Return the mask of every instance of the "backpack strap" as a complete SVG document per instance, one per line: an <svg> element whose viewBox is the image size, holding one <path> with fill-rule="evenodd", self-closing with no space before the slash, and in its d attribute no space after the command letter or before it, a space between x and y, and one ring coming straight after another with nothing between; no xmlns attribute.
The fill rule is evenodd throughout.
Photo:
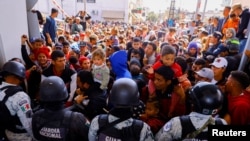
<svg viewBox="0 0 250 141"><path fill-rule="evenodd" d="M142 131L143 125L144 125L142 121L134 119L133 120L132 125L127 127L123 127L120 131L122 140L125 141L139 141L140 139L141 129Z"/></svg>
<svg viewBox="0 0 250 141"><path fill-rule="evenodd" d="M132 126L135 139L138 141L140 140L140 137L141 131L144 125L143 121L134 119L133 121L133 125Z"/></svg>
<svg viewBox="0 0 250 141"><path fill-rule="evenodd" d="M128 141L140 140L140 137L141 131L145 123L139 120L133 119L132 125L128 127L125 127L123 128L119 131L122 139ZM99 125L99 129L97 133L98 136L102 131L108 130L106 129L111 128L115 125L127 119L120 119L113 121L115 122L108 123L108 114L102 114L101 116L100 114L98 121Z"/></svg>
<svg viewBox="0 0 250 141"><path fill-rule="evenodd" d="M62 125L67 129L67 133L65 137L66 137L66 140L70 140L70 139L74 138L73 134L70 133L71 129L70 131L71 127L70 129L71 125L72 119L74 115L74 112L70 111L65 111L63 120L62 121Z"/></svg>
<svg viewBox="0 0 250 141"><path fill-rule="evenodd" d="M0 90L1 91L6 90L4 91L6 95L4 97L0 103L0 109L3 115L1 115L2 117L0 118L4 121L1 121L2 126L7 127L12 130L16 132L18 132L20 131L22 133L26 130L21 130L15 131L16 127L14 126L19 125L21 125L21 123L18 117L16 116L18 115L12 116L9 110L5 104L9 97L13 96L14 95L18 92L24 90L19 86L13 86L9 85L9 86L2 87ZM11 118L12 122L10 123L5 121L9 121Z"/></svg>
<svg viewBox="0 0 250 141"><path fill-rule="evenodd" d="M192 139L197 137L199 138L203 138L207 136L207 132L201 132L206 128L208 127L206 126L213 124L211 123L215 123L214 119L210 116L208 120L206 121L202 127L196 130L191 121L190 117L188 116L185 117L190 119L188 119L184 119L185 120L184 122L186 122L188 121L190 123L185 123L188 124L189 124L188 126L183 123L180 124L185 125L183 126L182 127L182 132L183 130L186 135L185 137L183 133L182 135L182 139ZM190 132L184 131L187 129L192 127L193 129L194 127L194 130ZM191 123L193 125L191 126L190 125ZM182 121L180 122L183 122L184 121Z"/></svg>
<svg viewBox="0 0 250 141"><path fill-rule="evenodd" d="M1 88L0 89L2 91L10 87L14 87L12 86L8 85L10 86L5 86Z"/></svg>
<svg viewBox="0 0 250 141"><path fill-rule="evenodd" d="M103 131L107 129L112 127L117 124L128 119L129 118L124 119L120 118L110 123L108 121L108 114L104 115L106 114L102 114L101 116L100 114L98 121L99 125L99 129L97 133L97 135L98 135Z"/></svg>
<svg viewBox="0 0 250 141"><path fill-rule="evenodd" d="M99 129L97 134L98 134L104 129L100 129L103 128L106 124L107 126L108 120L108 115L106 114L102 114L98 116L100 117L98 119Z"/></svg>
<svg viewBox="0 0 250 141"><path fill-rule="evenodd" d="M6 89L7 89L5 92L6 95L5 96L1 102L4 104L5 104L5 103L8 99L10 97L17 93L17 92L22 91L23 91L22 87L18 86L4 86L6 87L2 87L0 90L2 91Z"/></svg>
<svg viewBox="0 0 250 141"><path fill-rule="evenodd" d="M65 124L65 127L70 127L71 123L72 120L71 120L73 113L72 111L67 111L64 113L64 117L62 122L64 126Z"/></svg>
<svg viewBox="0 0 250 141"><path fill-rule="evenodd" d="M182 116L178 117L180 118L180 120L182 128L182 139L183 139L190 133L196 131L195 127L194 126L191 121L190 117L187 115Z"/></svg>
<svg viewBox="0 0 250 141"><path fill-rule="evenodd" d="M193 132L188 134L186 138L190 138L188 139L193 138L194 138L198 136L202 137L203 136L203 137L207 136L207 132L201 132L206 128L208 127L206 126L213 124L211 123L215 123L214 119L210 116L209 118L202 127ZM201 134L202 136L200 136Z"/></svg>

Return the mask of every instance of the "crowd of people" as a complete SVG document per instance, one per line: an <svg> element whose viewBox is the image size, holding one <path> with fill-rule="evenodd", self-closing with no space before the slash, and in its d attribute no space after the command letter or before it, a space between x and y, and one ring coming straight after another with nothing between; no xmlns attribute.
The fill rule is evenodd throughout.
<svg viewBox="0 0 250 141"><path fill-rule="evenodd" d="M42 29L41 37L30 37L21 34L21 52L22 58L14 58L5 63L1 70L0 101L0 141L63 140L71 141L84 140L94 141L115 140L165 141L191 139L208 140L208 126L217 124L230 125L250 125L250 71L248 63L243 71L237 71L243 54L250 56L250 50L244 51L249 33L250 23L250 9L244 9L241 4L235 4L231 6L226 6L223 11L223 17L211 17L207 22L201 21L201 15L197 14L196 20L188 22L178 21L172 26L168 26L164 23L158 24L148 22L131 25L121 22L93 22L87 12L81 11L75 16L66 18L64 26L58 28L55 19L58 14L58 10L54 8L44 22L39 22ZM37 18L41 20L41 15Z"/></svg>

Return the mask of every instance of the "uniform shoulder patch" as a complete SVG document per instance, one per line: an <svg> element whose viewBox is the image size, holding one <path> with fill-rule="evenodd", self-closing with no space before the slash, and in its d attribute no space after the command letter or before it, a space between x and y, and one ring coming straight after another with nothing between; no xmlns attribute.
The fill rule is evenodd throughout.
<svg viewBox="0 0 250 141"><path fill-rule="evenodd" d="M23 101L19 102L19 106L20 106L22 111L25 112L30 111L28 110L32 110L31 109L30 105L27 100L21 100Z"/></svg>
<svg viewBox="0 0 250 141"><path fill-rule="evenodd" d="M163 128L164 131L167 132L172 128L172 121L170 121L166 123Z"/></svg>

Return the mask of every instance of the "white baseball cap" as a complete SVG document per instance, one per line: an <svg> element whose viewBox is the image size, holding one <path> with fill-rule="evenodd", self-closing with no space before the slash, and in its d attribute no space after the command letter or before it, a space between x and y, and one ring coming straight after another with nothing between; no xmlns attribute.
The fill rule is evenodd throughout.
<svg viewBox="0 0 250 141"><path fill-rule="evenodd" d="M217 67L215 68L220 68L227 67L228 63L228 61L223 57L219 57L215 59L211 65Z"/></svg>
<svg viewBox="0 0 250 141"><path fill-rule="evenodd" d="M201 77L206 78L210 80L214 79L214 71L213 73L212 69L208 68L202 68L202 69L196 72L196 74L200 76Z"/></svg>

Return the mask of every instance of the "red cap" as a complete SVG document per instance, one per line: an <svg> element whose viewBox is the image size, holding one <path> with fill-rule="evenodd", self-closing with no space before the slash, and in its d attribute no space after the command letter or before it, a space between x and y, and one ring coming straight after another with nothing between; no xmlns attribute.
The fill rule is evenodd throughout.
<svg viewBox="0 0 250 141"><path fill-rule="evenodd" d="M80 33L80 37L84 37L86 35L84 33Z"/></svg>
<svg viewBox="0 0 250 141"><path fill-rule="evenodd" d="M36 61L38 56L40 53L46 54L44 55L48 58L50 58L50 49L47 47L43 47L36 49L34 54L35 56Z"/></svg>
<svg viewBox="0 0 250 141"><path fill-rule="evenodd" d="M88 60L90 59L84 56L83 56L79 58L79 62L80 66L83 62L83 61Z"/></svg>

